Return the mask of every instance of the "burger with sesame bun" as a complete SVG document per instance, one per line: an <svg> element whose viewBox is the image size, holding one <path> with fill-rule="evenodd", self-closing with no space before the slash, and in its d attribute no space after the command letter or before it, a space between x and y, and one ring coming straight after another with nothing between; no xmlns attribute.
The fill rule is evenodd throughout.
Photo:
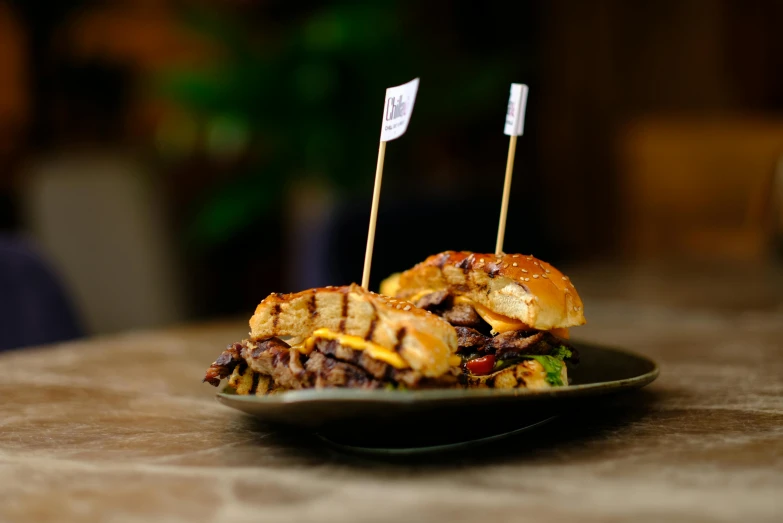
<svg viewBox="0 0 783 523"><path fill-rule="evenodd" d="M461 358L457 356L457 334L453 326L433 313L417 308L408 301L379 295L354 284L347 286L312 289L292 294L271 294L259 304L250 320L250 338L230 345L207 369L204 381L217 386L223 378L228 378L229 387L239 394L261 395L288 390L330 387L373 389L382 388L405 389L459 386L458 375Z"/></svg>
<svg viewBox="0 0 783 523"><path fill-rule="evenodd" d="M381 285L381 293L404 299L447 320L457 329L460 361L460 382L469 387L517 388L540 389L568 385L567 362L576 363L578 356L576 350L568 344L569 328L585 323L582 302L569 278L549 264L529 255L511 254L501 255L448 251L430 257L407 271L390 276Z"/></svg>

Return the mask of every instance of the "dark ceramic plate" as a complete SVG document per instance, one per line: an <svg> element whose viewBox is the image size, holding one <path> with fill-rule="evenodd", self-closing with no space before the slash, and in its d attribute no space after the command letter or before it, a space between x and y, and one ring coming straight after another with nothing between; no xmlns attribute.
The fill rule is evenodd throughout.
<svg viewBox="0 0 783 523"><path fill-rule="evenodd" d="M570 386L538 391L497 389L404 391L329 389L293 391L262 397L237 395L225 392L218 393L217 398L221 403L255 416L265 423L287 425L316 431L323 438L340 447L388 452L446 448L485 441L491 441L534 427L582 403L594 403L596 397L619 393L646 386L658 376L658 366L650 359L630 352L596 345L574 342L580 354L581 364L569 369Z"/></svg>

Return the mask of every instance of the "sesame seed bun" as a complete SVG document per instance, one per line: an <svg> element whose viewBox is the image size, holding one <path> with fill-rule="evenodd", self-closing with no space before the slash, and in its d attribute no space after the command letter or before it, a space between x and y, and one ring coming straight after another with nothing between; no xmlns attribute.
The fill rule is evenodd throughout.
<svg viewBox="0 0 783 523"><path fill-rule="evenodd" d="M318 288L291 294L271 294L259 304L250 320L251 338L258 340L273 337L293 337L292 344L311 336L316 329L327 329L335 333L358 337L396 353L413 369L428 377L438 377L449 369L449 358L457 352L457 335L454 327L440 317L418 308L404 300L380 295L366 290L354 283L349 286Z"/></svg>
<svg viewBox="0 0 783 523"><path fill-rule="evenodd" d="M521 322L532 329L547 330L577 326L585 323L582 301L569 278L549 264L530 255L512 254L500 255L447 251L429 257L423 262L400 274L392 276L382 284L382 289L400 298L415 299L424 292L445 290L454 296L462 296L495 313Z"/></svg>

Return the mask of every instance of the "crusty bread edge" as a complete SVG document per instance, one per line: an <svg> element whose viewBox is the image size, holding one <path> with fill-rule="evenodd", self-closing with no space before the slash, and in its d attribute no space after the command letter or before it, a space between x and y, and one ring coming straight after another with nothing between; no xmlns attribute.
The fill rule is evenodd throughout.
<svg viewBox="0 0 783 523"><path fill-rule="evenodd" d="M398 275L393 275L384 284L385 288L396 290L396 295L402 298L412 298L424 290L446 290L456 296L463 296L496 313L521 321L531 328L545 330L577 326L586 323L581 298L569 278L549 264L529 255L511 254L500 255L448 251L428 257L425 261Z"/></svg>

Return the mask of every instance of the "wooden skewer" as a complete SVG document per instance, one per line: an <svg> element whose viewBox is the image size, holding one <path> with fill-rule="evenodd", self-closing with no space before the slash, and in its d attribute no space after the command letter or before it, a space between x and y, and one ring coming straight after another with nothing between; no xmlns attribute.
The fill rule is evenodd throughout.
<svg viewBox="0 0 783 523"><path fill-rule="evenodd" d="M362 279L362 287L368 290L369 284L371 267L379 204L386 147L386 142L398 138L404 134L407 128L414 104L419 83L418 77L408 83L387 89L386 93L378 156L376 170L371 211Z"/></svg>
<svg viewBox="0 0 783 523"><path fill-rule="evenodd" d="M374 186L370 220L366 248L362 281L362 287L368 290L369 283L377 219L379 203L386 146L386 141L380 141Z"/></svg>
<svg viewBox="0 0 783 523"><path fill-rule="evenodd" d="M517 139L516 135L510 136L509 146L506 169L499 224L495 253L498 255L502 254L503 250L504 239L509 201L513 169Z"/></svg>

